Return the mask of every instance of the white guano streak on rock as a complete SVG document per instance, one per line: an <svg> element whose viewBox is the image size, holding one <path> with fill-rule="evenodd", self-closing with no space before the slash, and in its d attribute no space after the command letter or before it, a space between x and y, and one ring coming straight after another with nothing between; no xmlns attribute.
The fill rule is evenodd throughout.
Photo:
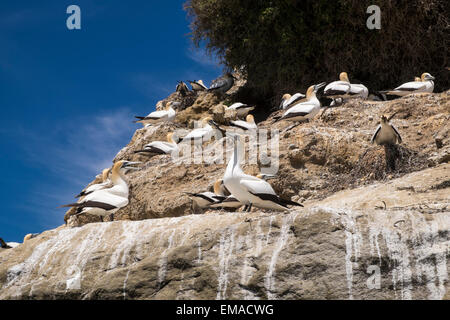
<svg viewBox="0 0 450 320"><path fill-rule="evenodd" d="M167 241L168 242L167 247L162 253L159 260L158 281L160 287L163 282L164 282L167 270L167 266L168 250L172 249L173 244L173 240L175 233L176 229L174 229L169 237Z"/></svg>
<svg viewBox="0 0 450 320"><path fill-rule="evenodd" d="M245 246L242 251L246 253L245 257L243 261L243 265L241 269L241 278L240 283L245 286L248 282L251 276L253 269L251 266L251 262L250 258L252 254L252 250L250 249L254 248L252 241L252 233L250 227L244 239L244 242ZM247 290L243 288L244 292L244 299L249 299L253 298L253 294L252 296ZM256 234L256 237L258 237L258 234ZM237 252L239 249L238 247ZM254 240L257 241L257 239Z"/></svg>
<svg viewBox="0 0 450 320"><path fill-rule="evenodd" d="M275 270L278 258L281 251L287 242L289 237L289 233L291 225L295 220L297 213L290 213L283 218L283 223L281 228L279 237L272 255L268 268L268 270L265 276L264 283L268 299L275 299L276 295L273 293L275 289L275 279L274 281Z"/></svg>
<svg viewBox="0 0 450 320"><path fill-rule="evenodd" d="M127 296L126 289L128 280L130 271L132 270L130 269L129 269L126 274L126 275L123 285L123 300L126 300L126 294Z"/></svg>
<svg viewBox="0 0 450 320"><path fill-rule="evenodd" d="M23 291L29 284L29 280L34 272L40 271L49 257L48 251L52 251L53 253L58 252L57 248L66 248L76 236L80 229L63 229L56 233L56 235L44 242L37 245L30 256L22 263L14 266L9 269L7 273L7 280L3 288L15 287L12 296L18 297L24 294ZM30 292L28 294L32 293L33 286L32 285ZM33 285L36 285L35 281Z"/></svg>
<svg viewBox="0 0 450 320"><path fill-rule="evenodd" d="M449 239L444 239L442 244L438 232L438 225L436 221L432 221L430 224L426 224L426 228L421 234L419 239L417 239L415 254L416 258L415 260L417 276L419 281L425 282L429 292L428 298L434 300L439 300L443 298L446 292L445 284L448 282L448 276L446 256L446 250L442 250L442 246L448 246L450 243Z"/></svg>
<svg viewBox="0 0 450 320"><path fill-rule="evenodd" d="M232 227L226 229L222 234L219 244L219 263L218 286L216 299L221 300L226 299L226 293L228 284L229 270L229 265L235 243L235 226L230 226Z"/></svg>
<svg viewBox="0 0 450 320"><path fill-rule="evenodd" d="M138 222L128 221L121 224L122 230L120 234L116 238L114 243L115 249L112 254L107 268L110 270L117 268L120 264L120 266L124 266L126 262L130 252L137 242L137 232L140 224Z"/></svg>

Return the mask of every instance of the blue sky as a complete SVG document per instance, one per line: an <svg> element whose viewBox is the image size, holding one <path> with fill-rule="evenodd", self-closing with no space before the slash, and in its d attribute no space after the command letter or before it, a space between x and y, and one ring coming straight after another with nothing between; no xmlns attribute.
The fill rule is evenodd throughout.
<svg viewBox="0 0 450 320"><path fill-rule="evenodd" d="M59 0L22 1L4 0L0 2L0 105L2 113L0 120L0 164L2 169L1 184L0 236L7 241L22 241L24 234L40 232L63 224L64 210L56 207L74 200L74 196L105 167L109 166L116 153L128 143L138 126L132 123L133 115L150 113L156 103L174 91L177 80L203 79L207 84L222 73L222 67L202 51L193 49L189 36L189 22L182 8L183 0L158 2L154 1L84 0L63 1ZM76 3L81 9L81 30L68 30L66 26L66 7Z"/></svg>

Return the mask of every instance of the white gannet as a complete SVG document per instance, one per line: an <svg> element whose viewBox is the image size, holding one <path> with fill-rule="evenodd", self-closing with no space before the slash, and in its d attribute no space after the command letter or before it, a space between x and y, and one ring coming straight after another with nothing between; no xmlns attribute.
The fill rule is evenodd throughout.
<svg viewBox="0 0 450 320"><path fill-rule="evenodd" d="M401 137L399 133L395 127L391 124L389 122L395 114L395 113L390 117L385 116L387 115L382 115L381 119L380 124L377 128L371 139L371 143L375 142L379 145L383 145L401 143L402 141Z"/></svg>
<svg viewBox="0 0 450 320"><path fill-rule="evenodd" d="M247 116L249 112L254 110L256 108L243 103L237 102L226 108L226 109L231 110L235 110L237 118L243 118Z"/></svg>
<svg viewBox="0 0 450 320"><path fill-rule="evenodd" d="M213 82L208 90L210 92L212 92L224 94L229 90L231 89L234 84L235 77L230 73L226 73L225 76Z"/></svg>
<svg viewBox="0 0 450 320"><path fill-rule="evenodd" d="M213 204L219 203L226 199L226 197L222 188L221 183L222 185L222 180L218 179L214 184L214 193L212 192L195 193L185 192L188 196L190 196L197 206L198 207L202 209L206 208Z"/></svg>
<svg viewBox="0 0 450 320"><path fill-rule="evenodd" d="M133 122L137 123L141 123L145 126L162 122L173 122L175 118L176 113L174 109L172 107L173 102L168 102L166 106L165 110L155 111L151 113L144 117L139 116L135 116L135 118L140 119Z"/></svg>
<svg viewBox="0 0 450 320"><path fill-rule="evenodd" d="M211 117L207 117L202 119L201 123L202 127L194 129L182 139L181 143L187 142L191 140L196 140L201 139L204 141L209 141L213 135L213 134L215 130L211 125L215 125Z"/></svg>
<svg viewBox="0 0 450 320"><path fill-rule="evenodd" d="M284 110L289 108L300 102L303 102L301 101L307 97L305 95L300 93L297 93L292 96L289 94L284 94L281 101L278 109L280 109Z"/></svg>
<svg viewBox="0 0 450 320"><path fill-rule="evenodd" d="M145 145L142 150L138 150L133 153L142 153L151 156L161 154L171 154L178 149L178 146L173 137L175 133L168 133L167 138L167 142L163 141L155 141Z"/></svg>
<svg viewBox="0 0 450 320"><path fill-rule="evenodd" d="M214 185L214 192L216 195L217 202L209 205L210 208L234 208L236 209L242 206L242 203L235 198L235 197L231 195L224 185L223 180L224 179L218 179Z"/></svg>
<svg viewBox="0 0 450 320"><path fill-rule="evenodd" d="M20 243L14 242L5 242L1 237L0 239L0 247L4 249L9 249L14 248L20 245Z"/></svg>
<svg viewBox="0 0 450 320"><path fill-rule="evenodd" d="M309 87L306 94L306 101L299 103L294 106L290 108L279 118L275 121L287 120L292 121L302 121L308 119L312 119L320 110L321 104L316 95L318 90L326 84L321 82L320 84L314 85Z"/></svg>
<svg viewBox="0 0 450 320"><path fill-rule="evenodd" d="M193 91L204 91L209 89L204 85L204 84L202 80L196 80L192 81L190 80L187 82L189 82L191 86Z"/></svg>
<svg viewBox="0 0 450 320"><path fill-rule="evenodd" d="M31 234L27 234L24 238L23 242L25 242L38 236L40 234L38 233L29 233Z"/></svg>
<svg viewBox="0 0 450 320"><path fill-rule="evenodd" d="M95 191L106 188L110 185L110 181L108 177L111 169L109 168L107 168L102 171L102 182L97 184L94 184L85 189L77 195L74 197L77 198L83 197Z"/></svg>
<svg viewBox="0 0 450 320"><path fill-rule="evenodd" d="M60 206L63 207L74 207L78 209L75 215L86 213L102 217L108 215L112 215L119 210L119 209L128 205L129 188L127 183L123 178L121 169L128 169L126 168L134 169L133 165L140 163L141 162L130 162L122 160L115 163L111 171L111 180L114 185L110 188L98 190L88 195L81 202Z"/></svg>
<svg viewBox="0 0 450 320"><path fill-rule="evenodd" d="M414 93L432 93L434 89L434 84L433 80L436 79L428 73L423 73L421 76L420 81L415 80L415 81L405 83L394 89L395 90L380 91L380 93L391 95L403 96Z"/></svg>
<svg viewBox="0 0 450 320"><path fill-rule="evenodd" d="M270 174L265 174L261 173L256 176L256 177L263 180L267 180L265 181L276 178L276 175Z"/></svg>
<svg viewBox="0 0 450 320"><path fill-rule="evenodd" d="M281 199L275 192L269 183L264 180L258 178L244 173L240 166L240 160L243 155L243 145L240 140L240 136L236 134L230 134L234 140L234 152L227 166L223 179L225 186L234 197L246 206L247 211L250 211L253 205L260 208L284 211L288 210L287 205L293 205L302 206L301 204L288 200Z"/></svg>
<svg viewBox="0 0 450 320"><path fill-rule="evenodd" d="M368 98L369 92L368 88L361 84L351 84L349 80L348 76L346 72L342 72L339 77L341 81L335 81L327 85L324 90L324 95L330 97L339 97L343 98L354 97L360 97L364 99Z"/></svg>
<svg viewBox="0 0 450 320"><path fill-rule="evenodd" d="M254 120L254 119L253 115L247 115L246 120L246 121L239 120L235 121L230 121L230 125L244 130L256 130L257 128L257 126Z"/></svg>
<svg viewBox="0 0 450 320"><path fill-rule="evenodd" d="M176 92L179 92L184 98L189 91L189 89L186 84L182 81L178 81L178 83L176 87Z"/></svg>

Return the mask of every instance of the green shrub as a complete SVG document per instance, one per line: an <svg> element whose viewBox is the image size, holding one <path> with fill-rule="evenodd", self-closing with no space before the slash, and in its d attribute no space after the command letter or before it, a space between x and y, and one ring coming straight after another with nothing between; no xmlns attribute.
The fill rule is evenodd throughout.
<svg viewBox="0 0 450 320"><path fill-rule="evenodd" d="M228 69L241 69L248 80L247 91L272 105L278 102L282 93L304 91L310 84L336 80L340 72L347 71L351 81L360 81L368 86L370 90L375 91L394 87L427 71L436 77L435 91L447 90L449 86L448 55L450 28L448 0L332 0L190 0L184 5L191 20L192 38L196 46L205 41L208 52L217 54ZM369 30L366 26L367 6L377 4L381 9L381 30Z"/></svg>

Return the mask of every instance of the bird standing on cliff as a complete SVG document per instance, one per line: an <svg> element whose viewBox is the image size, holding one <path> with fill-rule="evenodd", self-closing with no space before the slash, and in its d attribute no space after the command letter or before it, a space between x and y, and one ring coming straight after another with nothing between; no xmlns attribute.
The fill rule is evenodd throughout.
<svg viewBox="0 0 450 320"><path fill-rule="evenodd" d="M229 134L234 140L234 149L232 157L227 166L223 179L225 186L235 198L246 206L245 209L249 213L253 205L256 207L281 211L285 211L289 210L287 205L304 206L300 204L289 200L285 200L279 197L268 182L253 176L245 174L240 167L240 160L243 155L243 145L240 139L240 136L236 134Z"/></svg>
<svg viewBox="0 0 450 320"><path fill-rule="evenodd" d="M395 113L390 117L385 116L387 115L382 115L381 119L380 124L377 128L371 139L371 143L376 143L379 145L393 145L397 143L401 143L402 141L401 137L399 133L395 127L388 122L394 117Z"/></svg>
<svg viewBox="0 0 450 320"><path fill-rule="evenodd" d="M201 123L202 127L193 130L182 139L181 143L184 143L193 140L198 140L202 139L203 142L208 141L212 138L213 135L215 130L213 127L215 124L211 117L206 117L202 119Z"/></svg>
<svg viewBox="0 0 450 320"><path fill-rule="evenodd" d="M178 92L184 97L189 92L189 88L187 86L183 81L179 81L176 87L176 92Z"/></svg>
<svg viewBox="0 0 450 320"><path fill-rule="evenodd" d="M138 150L133 153L142 153L151 156L162 154L172 154L172 153L177 151L178 150L178 146L173 137L175 133L168 133L167 138L167 142L165 141L155 141L145 145L142 150Z"/></svg>
<svg viewBox="0 0 450 320"><path fill-rule="evenodd" d="M85 196L95 191L103 189L108 187L111 183L108 177L111 169L107 168L102 171L102 183L94 184L85 189L77 195L76 194L75 198L80 198Z"/></svg>
<svg viewBox="0 0 450 320"><path fill-rule="evenodd" d="M227 73L224 77L213 82L208 90L210 92L222 94L224 94L233 87L235 78L231 73Z"/></svg>
<svg viewBox="0 0 450 320"><path fill-rule="evenodd" d="M254 119L253 115L247 115L246 120L246 121L239 120L235 121L230 121L230 125L237 128L245 130L256 130L257 128L257 126L254 120Z"/></svg>
<svg viewBox="0 0 450 320"><path fill-rule="evenodd" d="M188 196L190 196L194 203L197 208L204 209L211 206L211 205L220 203L228 197L224 193L222 186L223 181L219 179L214 184L214 193L212 192L195 193L185 192Z"/></svg>
<svg viewBox="0 0 450 320"><path fill-rule="evenodd" d="M289 109L291 107L302 101L302 100L306 98L305 94L297 93L292 96L289 94L284 94L281 101L278 109L283 110Z"/></svg>
<svg viewBox="0 0 450 320"><path fill-rule="evenodd" d="M332 98L339 98L360 97L366 99L369 94L368 88L361 84L351 84L349 80L347 72L342 72L339 77L340 79L339 81L335 81L327 85L324 90L324 96Z"/></svg>
<svg viewBox="0 0 450 320"><path fill-rule="evenodd" d="M144 117L140 116L135 116L135 118L140 119L133 122L137 123L141 123L145 126L159 123L164 122L173 122L175 118L176 113L174 109L172 107L173 103L172 102L168 102L166 106L165 110L155 111L151 113Z"/></svg>
<svg viewBox="0 0 450 320"><path fill-rule="evenodd" d="M428 73L423 73L421 76L420 81L415 80L415 81L405 83L394 89L395 90L380 91L380 93L391 95L403 96L408 95L414 93L432 93L434 89L434 83L435 77L434 77Z"/></svg>
<svg viewBox="0 0 450 320"><path fill-rule="evenodd" d="M217 202L209 205L210 208L232 208L236 209L242 206L242 203L229 193L229 192L224 185L223 180L224 179L218 179L214 185L214 193L218 196L217 198Z"/></svg>
<svg viewBox="0 0 450 320"><path fill-rule="evenodd" d="M191 86L193 91L197 92L198 91L205 91L209 89L204 85L204 84L202 80L196 80L192 81L190 80L187 82L189 82Z"/></svg>
<svg viewBox="0 0 450 320"><path fill-rule="evenodd" d="M111 171L111 180L114 185L110 188L95 191L87 196L81 202L60 206L63 207L73 207L77 208L76 215L86 213L99 216L102 218L107 215L111 215L111 221L113 218L113 214L122 208L128 205L129 188L127 183L122 175L121 169L137 169L132 166L141 163L139 162L130 162L122 160L115 163Z"/></svg>
<svg viewBox="0 0 450 320"><path fill-rule="evenodd" d="M279 118L274 121L286 120L291 121L302 121L306 120L311 119L320 111L321 104L316 95L317 91L325 85L325 83L319 83L321 84L314 85L309 87L306 94L306 101L298 104L290 108Z"/></svg>
<svg viewBox="0 0 450 320"><path fill-rule="evenodd" d="M249 112L253 111L256 108L240 102L237 102L228 107L225 108L228 110L233 110L236 112L236 116L239 118L243 118L247 116Z"/></svg>

